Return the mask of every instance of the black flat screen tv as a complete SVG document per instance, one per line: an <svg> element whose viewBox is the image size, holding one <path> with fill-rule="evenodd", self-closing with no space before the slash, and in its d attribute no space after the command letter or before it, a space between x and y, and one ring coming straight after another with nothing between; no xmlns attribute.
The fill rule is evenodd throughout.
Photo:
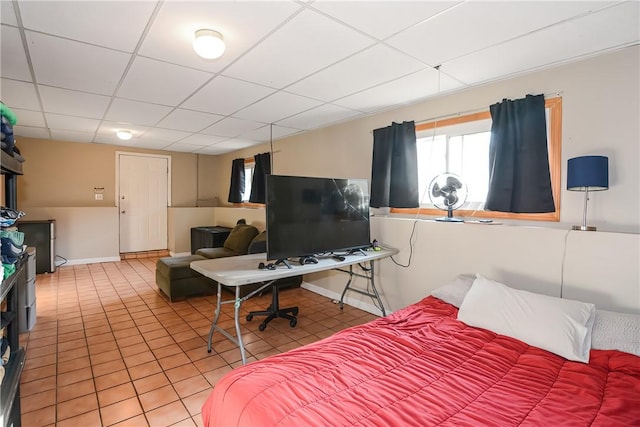
<svg viewBox="0 0 640 427"><path fill-rule="evenodd" d="M266 198L267 258L271 260L285 260L292 257L311 257L324 254L357 250L370 246L369 196L367 179L346 179L307 177L279 175L268 175L266 180L267 190Z"/></svg>

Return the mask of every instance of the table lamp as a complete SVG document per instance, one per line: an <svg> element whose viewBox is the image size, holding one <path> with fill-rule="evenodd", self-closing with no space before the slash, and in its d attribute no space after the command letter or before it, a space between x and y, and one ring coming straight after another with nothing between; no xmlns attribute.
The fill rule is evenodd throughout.
<svg viewBox="0 0 640 427"><path fill-rule="evenodd" d="M602 156L582 156L569 159L567 171L567 190L574 191L582 191L585 193L584 198L584 203L583 222L581 226L573 226L573 230L590 231L596 231L596 226L587 226L586 218L587 216L587 204L589 195L589 191L599 191L608 189L608 157Z"/></svg>

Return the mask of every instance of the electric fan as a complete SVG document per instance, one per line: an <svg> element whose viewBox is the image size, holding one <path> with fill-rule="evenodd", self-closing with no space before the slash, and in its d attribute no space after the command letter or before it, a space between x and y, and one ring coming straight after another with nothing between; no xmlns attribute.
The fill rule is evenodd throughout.
<svg viewBox="0 0 640 427"><path fill-rule="evenodd" d="M443 173L436 176L431 182L429 188L429 196L432 203L436 208L448 211L446 217L436 218L437 221L461 222L464 220L453 217L453 211L461 207L466 200L468 191L466 185L461 181L460 177L452 173Z"/></svg>

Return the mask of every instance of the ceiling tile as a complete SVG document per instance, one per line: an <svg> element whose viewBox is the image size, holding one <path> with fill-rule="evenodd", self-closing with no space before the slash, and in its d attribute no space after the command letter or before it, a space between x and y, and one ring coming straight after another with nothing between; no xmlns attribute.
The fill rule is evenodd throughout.
<svg viewBox="0 0 640 427"><path fill-rule="evenodd" d="M189 132L197 132L205 128L222 119L224 116L182 109L177 109L172 112L157 125L162 128L181 130Z"/></svg>
<svg viewBox="0 0 640 427"><path fill-rule="evenodd" d="M93 44L129 52L133 52L152 13L156 2L148 1L19 1L20 11L24 27L30 29L75 40L80 40Z"/></svg>
<svg viewBox="0 0 640 427"><path fill-rule="evenodd" d="M95 133L100 123L100 120L55 114L49 113L45 113L45 117L49 128L60 130L70 130L74 131Z"/></svg>
<svg viewBox="0 0 640 427"><path fill-rule="evenodd" d="M61 114L93 118L102 118L110 101L109 97L47 86L39 85L38 88L42 101L43 107L45 112L55 112Z"/></svg>
<svg viewBox="0 0 640 427"><path fill-rule="evenodd" d="M14 130L14 135L21 137L31 138L50 139L50 134L47 128L24 126L17 125ZM19 144L19 140L17 138L16 143Z"/></svg>
<svg viewBox="0 0 640 427"><path fill-rule="evenodd" d="M203 134L227 137L234 137L239 135L244 132L250 131L258 128L264 125L263 123L248 120L244 120L231 117L222 120L209 127L202 131Z"/></svg>
<svg viewBox="0 0 640 427"><path fill-rule="evenodd" d="M202 146L196 145L187 144L182 142L178 142L173 144L165 146L164 150L165 149L170 151L185 152L192 153L202 149Z"/></svg>
<svg viewBox="0 0 640 427"><path fill-rule="evenodd" d="M199 154L212 155L219 155L228 153L233 151L235 151L227 148L218 147L214 145L214 146L206 147L202 147L198 150L195 152Z"/></svg>
<svg viewBox="0 0 640 427"><path fill-rule="evenodd" d="M449 60L493 45L501 42L603 6L611 2L573 1L498 1L494 2L480 1L470 1L451 8L445 12L389 39L389 44L434 66Z"/></svg>
<svg viewBox="0 0 640 427"><path fill-rule="evenodd" d="M79 136L72 129L95 129L96 121L103 120L92 141L124 146L172 150L172 144L187 152L224 153L269 141L272 128L275 140L322 126L414 103L479 84L639 44L639 1L435 1L333 1L329 0L235 1L136 1L0 0L0 76L0 98L18 113L16 133L51 139L51 132L43 127L48 121L57 139L63 136L84 141L92 132ZM200 59L191 48L194 30L208 27L221 31L227 43L227 53L217 60ZM115 139L116 129L130 129L135 135L128 143ZM442 72L422 67L442 64ZM36 81L30 84L32 64ZM21 33L28 39L23 47Z"/></svg>
<svg viewBox="0 0 640 427"><path fill-rule="evenodd" d="M283 119L287 117L305 110L319 106L322 103L308 98L283 92L278 92L234 114L235 117L241 118L258 120L264 123L272 123Z"/></svg>
<svg viewBox="0 0 640 427"><path fill-rule="evenodd" d="M153 126L158 122L172 110L172 108L164 106L122 99L120 98L115 98L112 103L105 117L106 120L142 125Z"/></svg>
<svg viewBox="0 0 640 427"><path fill-rule="evenodd" d="M166 141L152 140L147 140L138 138L127 141L121 141L120 145L125 145L130 146L134 148L141 148L159 150L165 150L172 144ZM170 150L173 151L178 151L176 150Z"/></svg>
<svg viewBox="0 0 640 427"><path fill-rule="evenodd" d="M51 131L52 139L62 141L80 142L85 143L89 143L93 141L94 134L89 132L82 132L70 130L66 130L56 129L51 128L50 131Z"/></svg>
<svg viewBox="0 0 640 427"><path fill-rule="evenodd" d="M185 138L192 134L181 131L171 130L154 128L146 132L141 138L143 140L154 140L170 142L174 142Z"/></svg>
<svg viewBox="0 0 640 427"><path fill-rule="evenodd" d="M119 130L128 130L132 132L134 139L139 137L149 130L151 128L144 126L134 125L127 123L104 121L97 130L97 134L115 138L115 133ZM121 142L123 141L118 139L116 140Z"/></svg>
<svg viewBox="0 0 640 427"><path fill-rule="evenodd" d="M271 87L282 88L352 54L374 43L372 39L317 13L306 10L287 23L224 71L225 75L245 80L257 82Z"/></svg>
<svg viewBox="0 0 640 427"><path fill-rule="evenodd" d="M498 75L504 76L558 64L563 61L572 60L612 46L622 46L639 43L640 37L638 30L640 26L640 2L628 2L586 16L580 19L568 21L562 24L545 29L511 41L443 64L442 70L469 84L487 81Z"/></svg>
<svg viewBox="0 0 640 427"><path fill-rule="evenodd" d="M214 75L209 73L137 56L134 61L117 93L119 97L167 105L177 105L194 92Z"/></svg>
<svg viewBox="0 0 640 427"><path fill-rule="evenodd" d="M0 22L3 24L7 24L11 25L16 26L18 25L12 1L0 1Z"/></svg>
<svg viewBox="0 0 640 427"><path fill-rule="evenodd" d="M40 110L40 104L33 84L2 78L0 81L0 98L5 104L11 108L19 108L31 110Z"/></svg>
<svg viewBox="0 0 640 427"><path fill-rule="evenodd" d="M356 110L368 112L372 112L387 109L390 104L395 106L417 102L428 97L451 91L463 87L462 83L448 76L444 72L438 77L438 71L432 68L428 68L411 75L377 87L363 91L357 94L343 98L332 103Z"/></svg>
<svg viewBox="0 0 640 427"><path fill-rule="evenodd" d="M377 45L342 61L286 88L287 91L314 98L329 101L349 95L359 91L417 71L424 68L423 64L389 47L382 45Z"/></svg>
<svg viewBox="0 0 640 427"><path fill-rule="evenodd" d="M18 29L13 27L2 25L0 33L0 70L2 77L15 79L25 81L32 81L31 73L27 61L21 37Z"/></svg>
<svg viewBox="0 0 640 427"><path fill-rule="evenodd" d="M214 1L174 2L163 2L162 7L155 19L140 49L140 54L186 66L216 72L221 70L237 59L300 7L291 1L265 2L218 2ZM214 29L222 34L226 43L226 49L223 56L215 60L206 60L196 55L192 47L195 31L203 28Z"/></svg>
<svg viewBox="0 0 640 427"><path fill-rule="evenodd" d="M245 139L236 138L232 139L229 139L214 145L215 148L221 149L225 149L229 151L233 151L242 149L257 145L263 143L260 141L256 141Z"/></svg>
<svg viewBox="0 0 640 427"><path fill-rule="evenodd" d="M279 124L304 129L312 129L322 127L332 123L341 121L361 115L363 113L335 105L326 104L321 106L293 116L279 122Z"/></svg>
<svg viewBox="0 0 640 427"><path fill-rule="evenodd" d="M73 41L58 38L27 31L26 34L37 83L100 94L111 95L119 82L131 55L120 52Z"/></svg>
<svg viewBox="0 0 640 427"><path fill-rule="evenodd" d="M14 125L14 130L19 126L45 127L45 123L43 113L39 111L35 111L27 110L12 108L12 111L17 115L18 121L16 125Z"/></svg>
<svg viewBox="0 0 640 427"><path fill-rule="evenodd" d="M198 134L194 134L186 138L179 142L186 144L201 146L209 146L218 143L228 138L226 137L214 136L210 135Z"/></svg>
<svg viewBox="0 0 640 427"><path fill-rule="evenodd" d="M108 134L96 134L93 142L102 144L106 144L122 146L131 146L137 138L134 136L131 140L125 141L121 140L114 135L116 134Z"/></svg>
<svg viewBox="0 0 640 427"><path fill-rule="evenodd" d="M312 7L322 11L346 23L379 39L383 39L424 20L460 2L459 1L351 1L320 0L313 3Z"/></svg>
<svg viewBox="0 0 640 427"><path fill-rule="evenodd" d="M260 141L265 142L269 142L272 137L274 141L278 139L298 133L301 130L293 128L273 124L272 130L270 125L266 125L258 129L246 132L241 134L240 137L252 140Z"/></svg>
<svg viewBox="0 0 640 427"><path fill-rule="evenodd" d="M205 86L189 99L182 104L182 107L216 114L229 115L257 101L274 92L274 90L263 86L222 76L218 76Z"/></svg>

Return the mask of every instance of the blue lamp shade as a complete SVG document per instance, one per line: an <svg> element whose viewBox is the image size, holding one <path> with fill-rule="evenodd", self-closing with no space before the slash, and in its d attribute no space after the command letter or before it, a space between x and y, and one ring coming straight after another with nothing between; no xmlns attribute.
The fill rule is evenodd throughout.
<svg viewBox="0 0 640 427"><path fill-rule="evenodd" d="M583 156L574 158L568 160L567 177L567 190L578 191L592 191L607 190L609 185L608 182L608 157L602 156Z"/></svg>

